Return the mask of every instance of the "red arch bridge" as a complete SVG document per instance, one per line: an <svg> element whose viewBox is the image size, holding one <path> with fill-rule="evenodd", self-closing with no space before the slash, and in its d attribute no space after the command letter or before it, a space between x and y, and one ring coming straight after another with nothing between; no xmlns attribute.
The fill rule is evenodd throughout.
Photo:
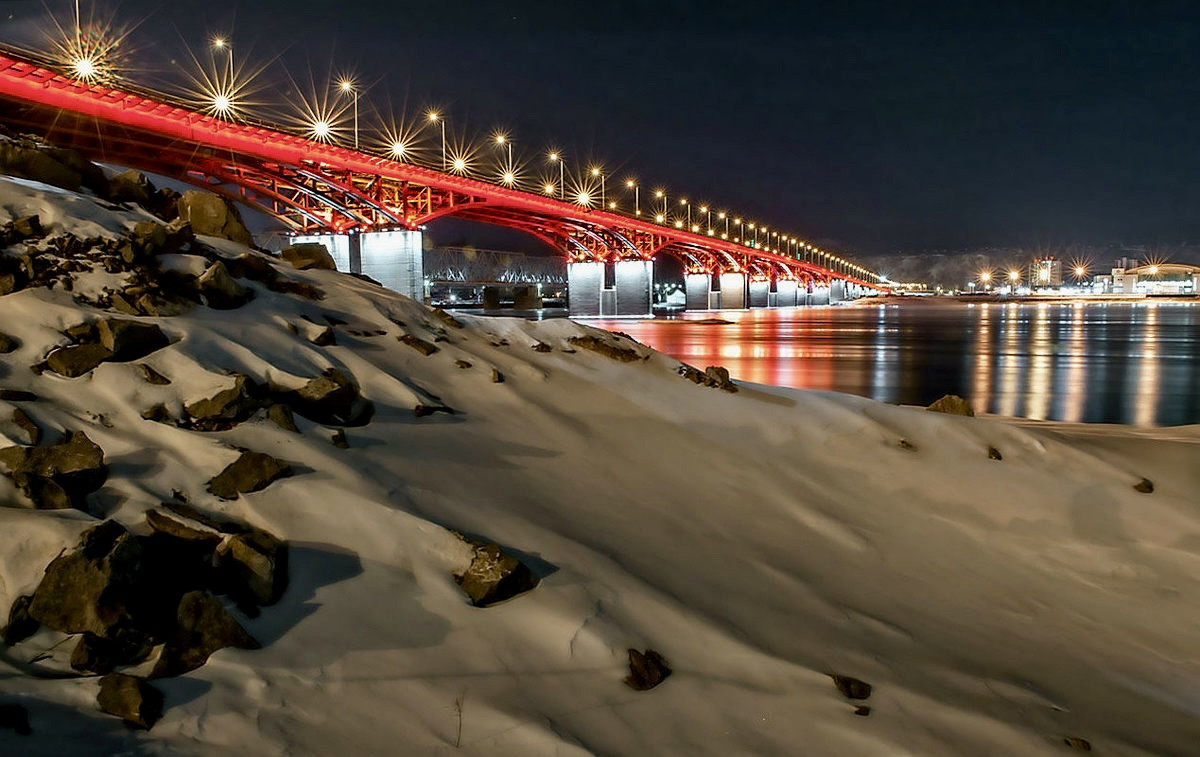
<svg viewBox="0 0 1200 757"><path fill-rule="evenodd" d="M83 82L55 70L49 63L0 49L0 98L4 119L13 126L40 131L52 142L75 149L100 162L128 166L189 182L271 214L288 227L296 239L323 241L343 268L365 273L410 296L423 297L421 226L447 216L522 230L559 250L568 261L569 307L573 315L642 315L650 312L655 258L669 254L683 263L689 309L789 306L854 298L884 289L879 279L849 264L821 265L804 257L755 248L713 236L427 168L297 136L272 127L230 121L201 113L160 93Z"/></svg>

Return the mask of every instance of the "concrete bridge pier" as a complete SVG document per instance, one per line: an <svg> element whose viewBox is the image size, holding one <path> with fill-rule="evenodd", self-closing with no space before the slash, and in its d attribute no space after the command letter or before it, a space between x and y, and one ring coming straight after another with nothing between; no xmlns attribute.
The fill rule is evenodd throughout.
<svg viewBox="0 0 1200 757"><path fill-rule="evenodd" d="M646 316L651 314L652 298L653 262L646 260L622 260L614 263L592 262L574 262L567 265L568 287L568 307L570 315L582 317L633 316Z"/></svg>
<svg viewBox="0 0 1200 757"><path fill-rule="evenodd" d="M815 285L809 295L808 300L808 304L813 305L827 305L831 304L830 294L831 290L828 286L820 285Z"/></svg>
<svg viewBox="0 0 1200 757"><path fill-rule="evenodd" d="M426 295L423 276L423 240L421 231L398 230L349 234L329 234L295 235L290 238L291 243L313 242L323 244L330 253L339 271L364 274L379 282L385 287L418 301L424 301Z"/></svg>
<svg viewBox="0 0 1200 757"><path fill-rule="evenodd" d="M750 280L748 287L749 296L748 301L748 307L753 308L765 308L769 306L771 281L767 280Z"/></svg>
<svg viewBox="0 0 1200 757"><path fill-rule="evenodd" d="M712 290L712 276L707 273L687 273L685 277L685 309L689 311L698 311L711 309L710 304L710 297Z"/></svg>
<svg viewBox="0 0 1200 757"><path fill-rule="evenodd" d="M839 279L835 279L830 282L828 304L833 304L847 299L845 287L846 282Z"/></svg>
<svg viewBox="0 0 1200 757"><path fill-rule="evenodd" d="M798 283L794 280L780 279L776 281L775 307L793 307L797 305L797 301Z"/></svg>
<svg viewBox="0 0 1200 757"><path fill-rule="evenodd" d="M723 273L719 275L720 293L718 304L718 309L747 309L747 276L743 273Z"/></svg>

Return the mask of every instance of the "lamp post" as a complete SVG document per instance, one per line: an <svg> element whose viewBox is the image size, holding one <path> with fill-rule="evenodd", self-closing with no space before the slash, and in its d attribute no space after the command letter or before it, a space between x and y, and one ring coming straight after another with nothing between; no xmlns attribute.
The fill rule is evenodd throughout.
<svg viewBox="0 0 1200 757"><path fill-rule="evenodd" d="M663 211L657 219L660 222L664 222L668 214L668 202L666 194L664 190L656 190L655 195L656 199L663 199Z"/></svg>
<svg viewBox="0 0 1200 757"><path fill-rule="evenodd" d="M232 90L234 68L233 53L232 47L228 40L222 37L215 37L212 42L212 49L226 51L228 55L227 62L227 70L226 74L229 81L228 85ZM78 12L77 10L77 36L78 34ZM78 6L78 1L75 5Z"/></svg>
<svg viewBox="0 0 1200 757"><path fill-rule="evenodd" d="M686 210L687 226L690 231L691 225L691 207L689 201L685 198L681 198L680 203L681 205L685 206Z"/></svg>
<svg viewBox="0 0 1200 757"><path fill-rule="evenodd" d="M427 122L440 124L441 130L441 168L444 173L447 169L446 140L445 129L445 119L436 111L431 110L427 114Z"/></svg>
<svg viewBox="0 0 1200 757"><path fill-rule="evenodd" d="M349 79L342 79L338 85L339 89L342 93L352 96L353 104L354 149L359 149L359 129L358 106L358 90L353 81Z"/></svg>
<svg viewBox="0 0 1200 757"><path fill-rule="evenodd" d="M641 216L640 205L640 197L639 190L640 188L634 180L631 179L626 182L626 187L634 190L635 198L635 216Z"/></svg>
<svg viewBox="0 0 1200 757"><path fill-rule="evenodd" d="M592 167L590 172L593 177L598 177L600 180L600 206L602 209L606 207L605 196L605 176L599 167Z"/></svg>
<svg viewBox="0 0 1200 757"><path fill-rule="evenodd" d="M565 199L565 170L564 165L565 161L560 153L556 151L551 151L548 156L548 159L552 162L557 162L560 169L559 196L561 201Z"/></svg>

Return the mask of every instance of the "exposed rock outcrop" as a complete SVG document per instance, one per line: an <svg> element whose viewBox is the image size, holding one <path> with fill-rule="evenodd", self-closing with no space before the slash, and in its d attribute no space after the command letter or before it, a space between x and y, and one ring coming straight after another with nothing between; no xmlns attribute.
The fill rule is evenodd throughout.
<svg viewBox="0 0 1200 757"><path fill-rule="evenodd" d="M22 447L18 446L0 449L0 463L7 467L12 480L34 503L40 509L59 509L73 507L86 510L86 496L102 486L107 477L108 471L102 449L83 432L72 432L65 443L51 446Z"/></svg>
<svg viewBox="0 0 1200 757"><path fill-rule="evenodd" d="M506 600L535 588L540 581L528 567L516 557L506 552L496 544L478 541L456 532L458 537L471 546L474 554L470 564L464 572L455 576L457 582L476 607L485 607Z"/></svg>
<svg viewBox="0 0 1200 757"><path fill-rule="evenodd" d="M224 499L235 499L242 493L250 493L262 490L275 481L291 474L291 468L287 463L264 453L245 451L237 459L209 481L207 488L209 492Z"/></svg>
<svg viewBox="0 0 1200 757"><path fill-rule="evenodd" d="M956 395L945 395L925 408L929 411L963 416L974 417L974 412L967 401L961 397Z"/></svg>
<svg viewBox="0 0 1200 757"><path fill-rule="evenodd" d="M336 270L336 263L324 244L317 243L298 243L285 248L280 253L280 257L299 270L317 269L326 270Z"/></svg>
<svg viewBox="0 0 1200 757"><path fill-rule="evenodd" d="M630 674L623 680L630 688L640 691L648 690L657 686L669 676L672 671L663 656L653 649L646 649L643 653L631 647L628 651Z"/></svg>
<svg viewBox="0 0 1200 757"><path fill-rule="evenodd" d="M246 228L239 212L234 204L212 193L198 190L188 190L179 197L176 203L178 217L188 222L196 234L219 237L246 245L253 245L253 237Z"/></svg>
<svg viewBox="0 0 1200 757"><path fill-rule="evenodd" d="M111 673L100 679L100 689L97 701L102 711L119 717L131 726L142 729L149 729L161 718L163 706L163 694L143 679L119 673Z"/></svg>

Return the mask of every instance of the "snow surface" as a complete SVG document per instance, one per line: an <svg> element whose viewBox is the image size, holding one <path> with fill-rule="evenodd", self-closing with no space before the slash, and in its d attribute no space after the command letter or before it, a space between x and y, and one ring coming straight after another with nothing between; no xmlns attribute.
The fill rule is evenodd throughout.
<svg viewBox="0 0 1200 757"><path fill-rule="evenodd" d="M264 291L242 309L155 319L175 342L144 360L174 381L168 387L145 384L133 364L103 364L89 376L72 380L28 370L86 313L65 291L32 290L0 298L0 330L21 338L23 347L0 358L0 386L36 391L43 400L22 405L44 428L85 430L105 451L112 472L95 505L132 528L143 529L144 512L180 489L202 508L229 513L291 540L291 583L281 602L243 623L265 648L221 651L188 676L154 682L166 693L166 715L150 732L133 732L96 709L96 679L35 680L0 660L0 698L29 708L33 737L0 730L0 753L45 754L839 754L1055 754L1078 736L1102 754L1195 753L1200 732L1200 427L1147 430L952 417L845 395L742 384L736 395L695 385L676 375L677 361L639 346L648 359L626 364L580 349L570 354L569 336L602 333L567 320L540 322L460 316L467 328L446 328L423 306L348 275L289 272L325 290L324 301L311 302ZM230 383L229 370L296 386L329 366L350 372L378 409L370 425L347 429L350 450L334 448L330 428L298 418L300 437L260 419L221 433L199 433L141 419L141 411L162 401L172 410ZM81 513L0 508L0 612L36 586L45 565L95 520ZM534 591L491 608L473 608L451 577L470 555L449 528L477 535L521 552L544 578ZM0 180L0 206L14 216L36 211L62 228L119 231L132 217L74 194ZM205 493L204 482L236 457L235 444L287 459L298 474L228 504ZM654 691L636 692L623 685L629 646L661 651L675 673ZM827 675L852 675L873 684L870 717L857 717ZM315 347L287 327L341 318L336 347ZM406 330L429 340L444 330L439 353L426 357L395 339ZM411 408L436 397L458 412L415 418ZM0 446L18 439L0 402ZM1131 488L1145 475L1157 488L1147 496ZM19 497L0 478L0 501ZM180 255L171 267L196 265Z"/></svg>

